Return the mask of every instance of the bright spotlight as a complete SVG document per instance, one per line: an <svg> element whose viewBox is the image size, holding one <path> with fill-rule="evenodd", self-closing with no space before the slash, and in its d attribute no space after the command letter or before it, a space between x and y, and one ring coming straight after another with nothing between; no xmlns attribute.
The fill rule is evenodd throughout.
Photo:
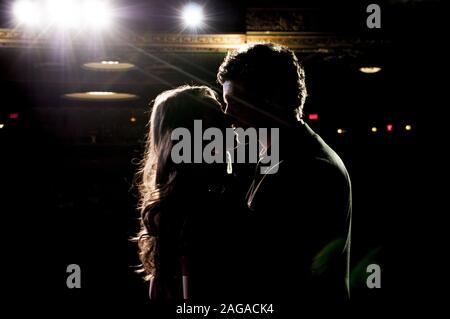
<svg viewBox="0 0 450 319"><path fill-rule="evenodd" d="M95 28L103 28L107 27L111 24L112 16L112 11L110 7L106 1L95 0L91 1L86 1L84 8L84 19L87 25L89 25Z"/></svg>
<svg viewBox="0 0 450 319"><path fill-rule="evenodd" d="M48 26L64 29L87 27L98 30L110 26L112 19L112 8L109 0L40 0L19 0L12 7L12 12L17 23L22 25L31 26L36 26L37 24L44 23Z"/></svg>
<svg viewBox="0 0 450 319"><path fill-rule="evenodd" d="M80 18L79 13L77 15L77 11L73 1L69 0L47 0L45 10L46 8L46 13L48 20L51 24L61 28L67 27L76 26L77 22Z"/></svg>
<svg viewBox="0 0 450 319"><path fill-rule="evenodd" d="M203 8L199 5L195 3L191 3L186 5L183 9L182 17L185 25L188 27L194 28L198 27L202 24L204 19Z"/></svg>
<svg viewBox="0 0 450 319"><path fill-rule="evenodd" d="M31 1L23 0L15 3L13 7L13 14L17 22L24 25L30 26L34 26L39 23L40 17L39 11L35 3Z"/></svg>

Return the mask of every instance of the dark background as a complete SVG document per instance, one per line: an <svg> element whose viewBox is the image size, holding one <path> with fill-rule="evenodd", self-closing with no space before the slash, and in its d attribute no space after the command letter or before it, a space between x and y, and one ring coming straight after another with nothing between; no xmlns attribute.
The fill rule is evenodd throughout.
<svg viewBox="0 0 450 319"><path fill-rule="evenodd" d="M88 305L96 310L145 309L148 305L146 284L133 272L138 262L135 245L128 240L137 230L136 191L133 187L133 177L142 152L150 101L162 90L186 83L199 84L199 79L216 87L215 74L225 53L205 52L191 53L157 52L150 56L135 50L108 51L108 57L133 60L139 69L115 75L84 70L79 65L99 55L80 48L47 48L35 49L0 47L0 123L5 125L0 131L0 151L2 279L1 287L13 300L21 300L35 310L56 309L55 304L84 310ZM299 58L304 61L309 93L304 113L319 113L319 120L308 122L342 157L352 178L354 205L352 247L353 303L374 306L400 302L401 297L422 294L419 285L423 277L410 275L428 258L423 238L431 205L423 198L427 188L427 148L438 133L437 123L444 105L440 99L445 90L438 77L443 71L443 28L445 12L440 1L379 1L382 11L382 30L368 30L365 25L367 1L351 1L338 4L330 1L208 1L206 10L211 13L205 33L246 33L245 14L247 7L293 7L317 10L310 31L360 35L383 43L365 50L334 51L330 53L298 52ZM180 32L174 10L180 7L180 1L119 1L121 29L137 32ZM61 94L84 90L116 90L138 94L140 98L133 102L95 103L71 101L61 98ZM382 266L382 289L370 290L365 285L365 265L373 262ZM82 272L82 289L66 288L66 266L73 263L80 264ZM383 68L380 73L369 75L359 72L358 67L373 62ZM8 1L2 1L2 29L11 27L8 17ZM183 69L154 69L155 57ZM386 132L386 124L393 124L393 132ZM371 126L378 126L376 135L370 131ZM337 128L345 128L345 134L337 134ZM404 131L405 124L413 126L411 131ZM12 119L9 115L18 113L18 118Z"/></svg>

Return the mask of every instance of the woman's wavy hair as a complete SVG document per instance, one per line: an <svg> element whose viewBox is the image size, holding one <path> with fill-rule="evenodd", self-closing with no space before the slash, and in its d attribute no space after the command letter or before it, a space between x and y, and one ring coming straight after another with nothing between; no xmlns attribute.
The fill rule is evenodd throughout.
<svg viewBox="0 0 450 319"><path fill-rule="evenodd" d="M138 243L139 255L141 265L137 272L143 273L146 280L152 279L156 274L160 273L161 263L160 255L161 245L159 240L160 236L160 227L161 209L175 192L181 166L173 163L171 159L171 153L173 146L171 135L173 130L179 127L187 128L193 133L194 119L222 119L224 115L221 111L221 107L216 94L213 90L205 86L182 86L159 94L153 102L144 156L141 162L136 178L139 194L138 209L140 213L140 230L134 240Z"/></svg>

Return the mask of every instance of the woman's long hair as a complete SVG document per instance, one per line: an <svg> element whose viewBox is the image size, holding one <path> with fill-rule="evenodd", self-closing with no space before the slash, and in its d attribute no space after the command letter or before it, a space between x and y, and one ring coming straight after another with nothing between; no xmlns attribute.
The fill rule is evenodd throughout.
<svg viewBox="0 0 450 319"><path fill-rule="evenodd" d="M180 269L173 265L179 257L177 250L180 245L180 234L182 230L183 216L178 212L163 210L168 202L173 203L172 197L176 202L180 181L181 171L183 166L179 164L174 164L171 158L173 143L171 136L173 130L179 127L183 127L193 132L194 119L207 120L208 126L223 125L223 114L220 109L220 104L214 91L205 86L183 86L175 89L166 91L157 96L154 101L150 120L145 153L140 168L136 174L139 193L140 230L135 239L139 248L139 257L142 264L138 272L143 273L146 281L157 277L158 282L164 281L164 277L168 278Z"/></svg>

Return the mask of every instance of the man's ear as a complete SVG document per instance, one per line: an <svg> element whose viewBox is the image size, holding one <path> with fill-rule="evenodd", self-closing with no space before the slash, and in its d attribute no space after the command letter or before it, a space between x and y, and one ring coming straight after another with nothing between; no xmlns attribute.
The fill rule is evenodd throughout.
<svg viewBox="0 0 450 319"><path fill-rule="evenodd" d="M282 93L280 88L275 88L269 92L271 94L266 96L265 102L270 109L268 111L280 112L282 111L284 112L283 104L285 97L283 97Z"/></svg>

